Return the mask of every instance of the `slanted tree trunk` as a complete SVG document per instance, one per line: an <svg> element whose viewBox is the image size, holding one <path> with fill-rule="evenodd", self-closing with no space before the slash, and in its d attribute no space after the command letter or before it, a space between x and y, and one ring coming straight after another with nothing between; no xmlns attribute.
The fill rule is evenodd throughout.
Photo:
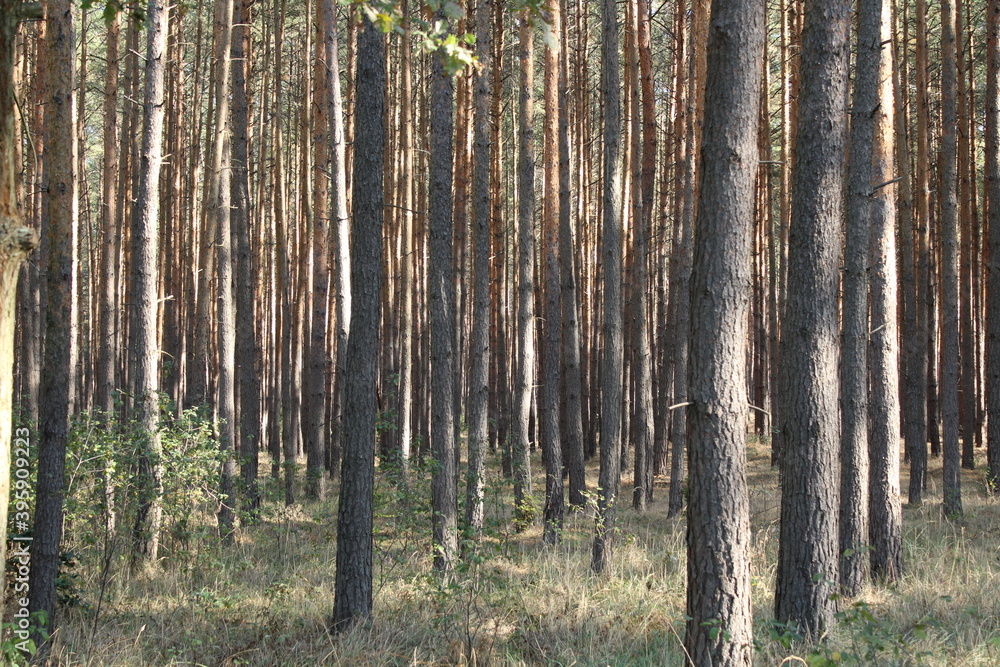
<svg viewBox="0 0 1000 667"><path fill-rule="evenodd" d="M688 510L688 586L685 648L694 665L750 665L752 661L752 617L750 601L749 504L745 466L747 399L745 385L751 249L758 154L757 136L766 18L765 6L754 0L715 0L708 32L705 110L701 160L701 187L695 231L691 289L690 356L687 411L690 495Z"/></svg>
<svg viewBox="0 0 1000 667"><path fill-rule="evenodd" d="M836 477L829 472L838 468L839 422L838 415L837 336L841 214L841 196L846 118L844 111L847 83L850 4L847 0L806 0L802 35L801 76L795 162L792 175L791 227L789 237L787 287L781 339L781 520L775 608L778 621L791 623L804 635L818 638L833 619L838 563L837 525L838 497Z"/></svg>
<svg viewBox="0 0 1000 667"><path fill-rule="evenodd" d="M602 219L603 249L602 253L604 314L602 332L604 345L601 366L602 415L600 433L600 466L595 539L593 545L591 568L599 574L608 566L614 531L616 505L620 484L622 377L624 351L621 282L622 278L621 201L621 110L619 58L619 32L617 8L614 0L602 0L601 92L603 97L604 126L603 141L604 151Z"/></svg>
<svg viewBox="0 0 1000 667"><path fill-rule="evenodd" d="M64 468L70 417L74 408L74 374L77 358L77 177L75 42L71 3L67 0L56 0L46 5L44 142L45 148L44 178L46 186L43 204L47 209L47 231L48 251L46 281L45 338L41 379L40 424L34 528L29 579L29 613L46 612L47 622L37 624L51 633L55 626L56 590L63 519ZM146 112L152 111L152 99L147 85ZM43 644L36 632L35 644Z"/></svg>
<svg viewBox="0 0 1000 667"><path fill-rule="evenodd" d="M379 340L380 300L382 276L383 166L386 139L385 120L385 89L386 81L385 36L366 18L358 37L357 107L352 202L352 226L351 283L354 288L344 390L344 438L337 534L337 553L335 595L332 625L340 630L368 617L372 609L372 553L377 354Z"/></svg>

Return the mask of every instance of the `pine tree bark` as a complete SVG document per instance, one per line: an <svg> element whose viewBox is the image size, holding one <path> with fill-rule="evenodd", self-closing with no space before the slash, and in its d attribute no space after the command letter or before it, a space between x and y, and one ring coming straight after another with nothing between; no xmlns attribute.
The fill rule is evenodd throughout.
<svg viewBox="0 0 1000 667"><path fill-rule="evenodd" d="M16 148L21 139L16 123L15 84L16 41L19 21L25 17L25 8L19 0L0 0L0 566L6 563L8 504L10 490L11 430L12 417L14 342L17 285L20 268L28 253L38 244L38 232L25 225L17 199L17 177L21 169ZM0 615L3 611L4 586L0 585Z"/></svg>
<svg viewBox="0 0 1000 667"><path fill-rule="evenodd" d="M534 290L534 262L535 252L534 229L534 191L535 169L533 117L534 113L534 33L527 11L519 14L519 60L520 64L518 186L517 230L518 266L517 345L515 388L515 417L512 435L512 467L514 483L514 507L519 527L525 527L532 510L526 506L531 493L531 465L529 447L529 428L535 357L534 323L535 313Z"/></svg>
<svg viewBox="0 0 1000 667"><path fill-rule="evenodd" d="M900 418L897 263L896 232L896 186L890 182L896 178L895 151L895 112L892 74L894 70L891 29L891 7L889 2L881 0L878 43L881 53L878 74L878 105L876 113L871 176L870 284L871 288L870 381L871 400L869 406L871 566L872 575L884 582L893 582L902 575L902 522L899 481L900 471Z"/></svg>
<svg viewBox="0 0 1000 667"><path fill-rule="evenodd" d="M491 205L490 190L491 156L490 107L493 72L492 20L493 0L480 0L475 11L477 56L482 66L474 78L475 94L474 134L473 213L474 217L472 242L473 268L472 292L473 304L471 337L469 342L470 370L468 381L468 468L466 476L466 489L465 528L470 536L477 536L483 525L484 456L489 445L488 414L489 401L490 249L490 227Z"/></svg>
<svg viewBox="0 0 1000 667"><path fill-rule="evenodd" d="M559 112L558 130L559 134L559 254L561 281L561 319L562 337L561 364L562 418L560 427L561 447L569 478L569 505L580 509L586 504L586 477L583 435L581 369L581 344L576 267L572 223L570 154L568 68L568 18L565 0L561 0L560 47L558 84Z"/></svg>
<svg viewBox="0 0 1000 667"><path fill-rule="evenodd" d="M208 215L213 222L206 225L216 231L217 311L216 329L218 357L217 405L219 446L222 458L220 482L221 503L218 512L219 531L224 539L231 540L235 519L235 501L233 479L235 472L234 448L236 443L235 346L235 320L233 290L233 265L231 227L230 148L229 123L230 95L230 58L233 24L233 0L216 0L215 10L216 58L215 102L216 106L212 168L208 190Z"/></svg>
<svg viewBox="0 0 1000 667"><path fill-rule="evenodd" d="M453 567L458 548L457 525L456 467L455 412L455 362L454 269L452 187L453 107L455 95L453 78L446 75L440 59L434 56L431 60L429 111L430 136L428 214L429 240L428 288L431 370L431 448L435 464L432 476L432 493L434 565L438 571L447 572Z"/></svg>
<svg viewBox="0 0 1000 667"><path fill-rule="evenodd" d="M987 479L994 494L1000 492L1000 158L1000 60L1000 0L990 0L987 9L987 51L985 156L986 160L985 184L987 208L987 235L986 266L987 290L986 313L986 375L985 380L987 420Z"/></svg>
<svg viewBox="0 0 1000 667"><path fill-rule="evenodd" d="M347 356L348 365L344 385L344 436L337 537L337 553L335 598L332 625L343 629L372 614L372 554L377 355L379 340L380 298L382 277L383 165L386 138L385 119L385 96L386 74L385 36L366 18L358 37L357 106L352 203L352 222L351 283L354 288Z"/></svg>
<svg viewBox="0 0 1000 667"><path fill-rule="evenodd" d="M614 0L602 0L601 91L603 99L604 126L603 141L604 148L602 214L603 248L602 252L604 309L602 331L604 345L601 362L601 382L602 402L600 436L600 465L595 539L593 545L591 568L598 573L603 572L608 565L614 532L617 497L620 488L621 418L623 381L622 376L624 351L622 305L622 249L620 207L621 201L621 108L619 58L619 30L617 8Z"/></svg>
<svg viewBox="0 0 1000 667"><path fill-rule="evenodd" d="M926 12L926 0L917 0L915 8L916 47L915 52L916 99L916 132L914 250L914 334L911 352L913 357L907 361L909 405L906 418L906 447L910 460L910 473L908 489L908 501L914 505L920 505L926 481L928 428L928 310L929 286L928 282L929 210L930 199L928 126L929 110Z"/></svg>
<svg viewBox="0 0 1000 667"><path fill-rule="evenodd" d="M74 374L77 358L77 228L78 224L75 50L75 36L72 19L72 8L69 0L56 0L45 5L45 52L44 179L47 184L43 201L48 213L45 334L41 381L40 424L34 527L29 580L29 613L45 611L48 622L38 625L51 631L55 628L56 592L63 518L64 469L70 417L74 410ZM43 642L36 636L36 645Z"/></svg>
<svg viewBox="0 0 1000 667"><path fill-rule="evenodd" d="M635 214L635 245L633 293L634 327L632 332L633 360L636 390L634 425L635 467L633 497L633 507L639 511L645 510L647 502L652 498L654 433L653 410L653 365L649 331L651 305L649 301L650 282L649 271L649 253L653 210L656 149L655 103L651 49L649 8L647 0L638 0L636 5L637 19L637 49L642 115L642 154L639 182L641 208Z"/></svg>
<svg viewBox="0 0 1000 667"><path fill-rule="evenodd" d="M257 341L254 284L261 260L251 256L251 208L250 203L247 80L250 38L249 0L234 0L234 30L232 38L232 143L231 172L232 228L231 242L235 255L236 354L235 359L239 401L239 429L240 465L244 496L243 507L249 519L254 520L258 514L261 500L258 484L258 461L261 436L261 384L258 368L259 349Z"/></svg>
<svg viewBox="0 0 1000 667"><path fill-rule="evenodd" d="M551 32L546 40L545 63L544 121L543 128L545 173L543 204L543 265L544 305L541 399L539 406L541 436L546 473L546 484L543 539L546 544L556 544L559 540L564 516L563 463L560 428L560 373L561 369L562 321L559 245L559 147L558 143L560 47L559 39L561 19L558 1L550 9L545 29Z"/></svg>
<svg viewBox="0 0 1000 667"><path fill-rule="evenodd" d="M325 498L326 371L327 349L326 343L329 278L329 256L330 144L329 99L333 75L326 42L327 28L335 19L333 0L320 0L317 7L316 40L317 56L315 63L311 145L314 150L313 178L312 255L311 326L304 369L304 392L303 433L307 459L306 496L315 499Z"/></svg>
<svg viewBox="0 0 1000 667"><path fill-rule="evenodd" d="M701 158L701 187L695 231L691 289L690 353L687 412L690 498L688 508L688 586L685 649L694 665L750 665L752 661L752 617L750 601L749 504L745 466L747 403L745 384L750 272L755 180L758 169L757 130L766 19L765 7L754 0L715 0L708 32L705 111Z"/></svg>
<svg viewBox="0 0 1000 667"><path fill-rule="evenodd" d="M801 73L795 162L792 172L791 228L789 234L787 283L781 341L781 521L775 609L777 620L794 624L803 635L818 637L832 620L835 603L830 599L836 585L838 565L838 493L836 476L840 432L837 416L839 385L837 373L838 273L840 256L841 202L845 132L850 2L806 0L802 38Z"/></svg>
<svg viewBox="0 0 1000 667"><path fill-rule="evenodd" d="M955 26L955 7L950 0L942 0L941 38L942 62L941 86L942 124L941 151L941 215L941 365L940 395L943 434L944 500L942 509L946 517L956 519L962 516L959 434L959 399L958 392L959 350L958 255L959 229L957 191L957 56Z"/></svg>
<svg viewBox="0 0 1000 667"><path fill-rule="evenodd" d="M853 88L849 145L849 157L845 203L845 236L840 367L841 467L840 492L840 588L848 596L854 597L869 578L869 559L867 549L869 534L869 416L868 381L869 309L869 251L871 228L874 222L873 181L873 151L876 123L876 114L880 113L878 96L881 54L879 25L883 0L863 0L859 5L856 71Z"/></svg>

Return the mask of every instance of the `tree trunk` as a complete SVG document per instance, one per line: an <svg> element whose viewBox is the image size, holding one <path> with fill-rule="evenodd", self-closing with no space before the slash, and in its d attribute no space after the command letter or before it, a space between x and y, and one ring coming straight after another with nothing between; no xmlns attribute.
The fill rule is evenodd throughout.
<svg viewBox="0 0 1000 667"><path fill-rule="evenodd" d="M45 611L48 622L39 625L50 632L55 628L56 590L63 519L64 468L70 418L74 410L74 374L77 357L77 191L77 150L75 96L75 38L72 20L72 8L68 0L56 0L46 5L44 142L45 146L44 178L47 185L43 199L48 221L47 235L48 247L46 282L45 339L41 379L40 424L34 528L29 579L29 613ZM152 111L152 98L147 96L146 111ZM41 645L41 639L35 636L36 644Z"/></svg>
<svg viewBox="0 0 1000 667"><path fill-rule="evenodd" d="M236 436L235 371L235 320L233 292L233 260L232 256L230 171L229 167L230 143L228 122L230 101L230 58L233 22L233 0L216 0L215 11L216 57L216 120L214 139L213 167L208 188L208 215L215 223L207 225L216 231L217 304L218 388L217 406L219 446L222 458L220 485L221 500L218 515L219 530L224 539L231 540L235 517L235 502L233 482L235 471L234 449Z"/></svg>
<svg viewBox="0 0 1000 667"><path fill-rule="evenodd" d="M436 463L432 477L433 542L435 551L434 564L437 570L447 572L453 567L458 548L456 487L454 483L456 467L454 382L455 342L452 192L453 101L455 96L453 78L446 75L439 58L432 58L430 89L429 194L428 210L429 238L428 293L431 354L431 445L433 458Z"/></svg>
<svg viewBox="0 0 1000 667"><path fill-rule="evenodd" d="M468 393L468 467L466 479L465 527L470 537L477 536L483 525L484 456L489 445L488 414L489 389L490 259L490 216L491 212L490 189L491 155L490 134L490 101L493 71L492 20L493 0L480 0L475 11L477 56L482 67L474 79L475 91L473 205L473 282L472 286L473 308L472 331L469 344L470 366Z"/></svg>
<svg viewBox="0 0 1000 667"><path fill-rule="evenodd" d="M987 245L986 360L986 380L984 384L986 391L987 419L987 479L994 494L1000 492L1000 161L998 157L1000 153L1000 0L990 0L987 10L987 25L986 136L985 155L986 159Z"/></svg>
<svg viewBox="0 0 1000 667"><path fill-rule="evenodd" d="M520 103L519 126L517 243L518 256L517 348L515 388L515 417L512 435L512 466L514 482L514 508L519 528L526 527L533 513L529 506L531 490L531 464L529 452L529 427L535 356L534 324L535 314L534 289L534 191L535 169L533 118L534 114L533 82L534 54L534 32L526 11L518 15L519 26Z"/></svg>
<svg viewBox="0 0 1000 667"><path fill-rule="evenodd" d="M358 38L357 106L352 203L352 224L351 283L354 288L347 356L348 365L344 385L344 437L337 535L337 561L333 626L344 628L370 615L372 608L372 554L377 352L379 342L380 296L382 278L383 166L386 137L385 122L385 95L386 75L385 36L366 18Z"/></svg>
<svg viewBox="0 0 1000 667"><path fill-rule="evenodd" d="M38 235L35 230L24 225L21 212L18 207L16 179L21 167L17 159L16 145L21 141L15 121L16 116L14 75L17 27L22 15L23 7L19 0L0 0L0 100L0 566L6 563L8 504L10 489L11 431L12 415L14 343L17 284L20 267L29 251L37 245ZM0 594L0 614L2 614L4 595ZM0 592L4 591L4 586L0 583Z"/></svg>
<svg viewBox="0 0 1000 667"><path fill-rule="evenodd" d="M775 611L778 621L792 623L804 636L819 637L832 620L838 564L837 529L838 491L834 472L838 466L839 425L838 420L837 332L841 215L841 189L844 153L850 2L806 0L802 37L801 76L795 162L792 175L791 227L789 237L787 287L781 341L781 454L782 503Z"/></svg>
<svg viewBox="0 0 1000 667"><path fill-rule="evenodd" d="M871 330L869 437L871 471L870 482L870 506L871 568L873 576L885 582L894 582L902 573L902 523L899 482L900 468L900 423L898 313L896 226L896 187L889 182L896 178L894 152L895 116L892 73L893 63L891 28L891 7L889 1L881 0L877 42L881 51L878 74L878 97L872 158L870 212L871 227L870 242Z"/></svg>
<svg viewBox="0 0 1000 667"><path fill-rule="evenodd" d="M752 617L750 600L749 527L749 502L745 466L747 402L745 383L750 271L755 179L758 169L757 133L766 15L764 6L754 0L716 0L712 6L707 48L706 93L701 165L701 187L695 231L691 291L690 354L687 421L690 468L690 499L688 507L688 586L685 648L694 665L750 665L752 661Z"/></svg>
<svg viewBox="0 0 1000 667"><path fill-rule="evenodd" d="M614 534L616 505L620 484L620 453L623 353L623 328L621 282L622 276L622 250L620 208L621 156L621 109L619 59L619 33L617 9L614 0L602 0L601 90L603 99L604 125L603 143L604 149L602 220L603 248L602 252L604 316L602 330L604 345L601 364L602 413L600 432L600 466L595 539L593 545L591 568L598 573L603 572L608 564Z"/></svg>
<svg viewBox="0 0 1000 667"><path fill-rule="evenodd" d="M236 0L234 6L234 32L232 38L232 122L233 126L231 182L232 214L232 243L235 256L236 354L235 359L239 401L239 426L240 466L244 493L243 506L249 520L256 520L261 500L257 481L259 449L261 438L261 384L257 366L259 355L256 331L257 319L255 314L254 283L261 261L251 257L251 213L250 209L247 80L250 37L249 0Z"/></svg>
<svg viewBox="0 0 1000 667"><path fill-rule="evenodd" d="M561 437L559 426L562 316L559 255L559 147L558 143L560 58L559 54L560 10L558 2L551 6L546 28L550 33L546 40L544 115L543 131L545 172L543 206L543 254L544 311L541 400L539 405L542 442L546 473L546 486L544 520L544 540L546 544L555 544L559 541L563 518L563 489Z"/></svg>
<svg viewBox="0 0 1000 667"><path fill-rule="evenodd" d="M869 558L866 551L869 535L868 349L869 333L869 277L868 258L871 227L874 221L873 184L873 150L879 101L879 70L882 53L879 30L883 0L863 0L859 5L856 72L854 81L849 144L849 157L845 203L845 236L840 367L841 467L840 492L840 586L844 594L853 597L859 592L869 576Z"/></svg>
<svg viewBox="0 0 1000 667"><path fill-rule="evenodd" d="M955 7L950 0L942 0L941 46L942 52L941 102L942 106L941 173L941 363L940 395L943 437L944 492L943 513L948 518L959 519L962 515L959 436L959 407L958 384L959 360L958 245L959 241L957 187L957 77L955 21Z"/></svg>

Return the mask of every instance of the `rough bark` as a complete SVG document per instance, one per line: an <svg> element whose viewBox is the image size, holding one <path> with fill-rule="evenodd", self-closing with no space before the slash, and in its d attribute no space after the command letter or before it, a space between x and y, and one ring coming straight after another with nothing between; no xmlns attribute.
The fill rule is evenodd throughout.
<svg viewBox="0 0 1000 667"><path fill-rule="evenodd" d="M429 104L429 179L428 212L429 240L428 291L431 358L431 451L435 463L432 476L432 495L434 563L436 569L447 572L453 567L458 548L457 523L455 424L455 342L452 189L453 102L455 95L453 79L446 75L440 59L436 57L431 60L431 74Z"/></svg>
<svg viewBox="0 0 1000 667"><path fill-rule="evenodd" d="M851 111L847 189L845 196L845 236L840 367L841 467L840 492L840 586L845 595L855 596L868 579L869 496L868 385L869 297L868 260L870 232L873 219L873 150L878 103L879 69L881 54L879 27L882 0L862 0L859 4L856 71L853 88L853 105Z"/></svg>
<svg viewBox="0 0 1000 667"><path fill-rule="evenodd" d="M959 350L958 255L959 229L957 191L957 57L955 27L955 7L950 0L941 0L941 43L942 70L941 79L942 131L940 156L941 162L941 211L940 215L941 241L941 325L940 397L942 422L944 480L942 509L946 517L958 519L962 515L959 436L959 399L958 392Z"/></svg>
<svg viewBox="0 0 1000 667"><path fill-rule="evenodd" d="M217 290L216 330L218 357L217 409L218 419L217 429L222 460L220 482L221 499L218 516L220 534L226 539L231 539L235 520L235 500L233 482L235 471L234 449L236 440L235 365L235 318L233 298L233 268L231 227L230 148L229 127L230 89L230 58L233 22L233 0L216 0L215 11L216 57L216 77L215 86L216 118L213 147L213 168L209 178L207 213L210 221L206 226L216 231L215 243Z"/></svg>
<svg viewBox="0 0 1000 667"><path fill-rule="evenodd" d="M62 532L65 454L74 402L73 374L77 358L77 262L76 258L78 214L75 73L75 37L72 20L72 8L69 0L57 0L46 5L45 63L44 178L47 185L43 199L48 215L48 250L46 280L45 339L41 377L40 424L34 528L29 579L29 613L44 611L47 615L46 627L51 632L55 625L56 588Z"/></svg>
<svg viewBox="0 0 1000 667"><path fill-rule="evenodd" d="M250 37L249 0L236 0L234 7L234 30L232 40L232 146L231 169L232 231L231 240L235 257L236 354L235 359L239 401L239 428L240 466L243 488L243 509L251 521L258 515L261 499L258 484L258 461L261 436L261 384L258 368L259 353L256 329L254 286L260 260L251 256L251 212L250 207L247 79Z"/></svg>
<svg viewBox="0 0 1000 667"><path fill-rule="evenodd" d="M638 0L636 8L637 15L637 48L642 115L642 156L638 183L641 206L635 217L635 250L633 284L633 313L632 350L636 392L633 424L635 453L633 507L641 512L652 497L654 436L653 405L653 365L649 328L652 308L649 299L650 284L649 263L650 239L652 232L656 147L654 90L650 36L650 21L648 1Z"/></svg>
<svg viewBox="0 0 1000 667"><path fill-rule="evenodd" d="M525 12L519 15L520 106L519 125L517 240L518 256L517 355L515 385L515 415L512 432L512 463L515 512L522 527L531 515L531 510L526 505L531 493L531 465L529 447L529 427L535 356L534 323L535 313L534 290L534 267L535 247L533 218L535 201L534 190L535 168L533 116L534 112L533 81L534 55L533 30L528 16Z"/></svg>
<svg viewBox="0 0 1000 667"><path fill-rule="evenodd" d="M846 0L806 0L802 37L801 74L795 163L792 170L791 227L789 231L788 269L781 343L781 520L775 610L778 621L792 623L803 634L817 638L832 620L835 603L829 598L835 590L838 566L838 447L840 438L837 405L839 386L837 367L838 292L841 227L841 186L843 170L850 3Z"/></svg>
<svg viewBox="0 0 1000 667"><path fill-rule="evenodd" d="M558 143L560 46L559 39L561 18L559 6L556 2L551 9L544 29L551 32L546 40L545 63L544 123L543 128L545 173L543 203L543 263L544 307L541 398L539 412L546 479L544 518L544 540L548 545L559 542L564 513L563 464L560 428L560 382L562 331L561 320L562 316L559 253L559 148Z"/></svg>
<svg viewBox="0 0 1000 667"><path fill-rule="evenodd" d="M468 467L466 477L465 529L471 537L479 534L482 528L484 516L483 499L485 464L484 458L489 444L488 416L490 344L489 337L490 311L490 225L491 207L490 186L491 158L490 105L493 82L492 12L494 0L481 0L476 7L476 34L477 56L483 68L473 77L475 108L473 134L474 162L473 185L473 227L472 250L473 261L472 294L473 301L472 330L469 342L470 368L468 379Z"/></svg>
<svg viewBox="0 0 1000 667"><path fill-rule="evenodd" d="M602 264L603 274L602 294L604 302L602 333L604 345L601 362L601 383L602 401L600 437L600 465L595 539L593 544L591 568L599 574L608 566L614 531L616 506L620 483L620 453L623 353L623 329L621 284L622 274L622 249L620 207L621 157L621 98L619 88L619 31L617 9L614 0L602 0L601 90L603 98L604 125L603 142L604 150L602 212L601 232L603 236Z"/></svg>
<svg viewBox="0 0 1000 667"><path fill-rule="evenodd" d="M750 601L749 506L745 466L747 402L745 383L750 271L755 179L758 169L757 130L765 30L765 7L754 0L715 0L708 33L705 110L701 157L701 187L695 231L691 289L690 355L687 414L690 498L688 508L688 576L686 650L694 665L750 665L752 661L752 617Z"/></svg>
<svg viewBox="0 0 1000 667"><path fill-rule="evenodd" d="M987 10L987 19L986 140L985 153L986 161L985 184L987 204L987 241L986 364L986 407L989 418L987 422L987 478L994 494L1000 492L1000 158L1000 60L1000 0L990 0Z"/></svg>
<svg viewBox="0 0 1000 667"><path fill-rule="evenodd" d="M871 172L870 284L871 288L870 388L871 396L869 407L871 572L873 576L884 582L894 582L902 573L902 523L899 482L900 468L900 425L898 310L896 227L896 185L889 182L896 178L894 149L895 119L893 88L893 54L891 48L891 7L888 1L880 0L877 40L881 53L878 72L877 106Z"/></svg>
<svg viewBox="0 0 1000 667"><path fill-rule="evenodd" d="M372 614L372 594L373 506L377 357L381 311L383 195L383 163L386 139L385 118L385 95L386 75L385 36L366 18L358 37L358 63L356 97L355 153L353 165L351 283L354 288L344 390L344 436L338 521L335 596L332 624L337 628L344 628Z"/></svg>

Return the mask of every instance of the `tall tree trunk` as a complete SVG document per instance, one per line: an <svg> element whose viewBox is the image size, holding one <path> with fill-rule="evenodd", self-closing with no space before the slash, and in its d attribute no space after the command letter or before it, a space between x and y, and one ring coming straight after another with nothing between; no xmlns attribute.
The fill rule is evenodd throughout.
<svg viewBox="0 0 1000 667"><path fill-rule="evenodd" d="M755 177L758 172L757 130L766 20L765 6L753 0L716 0L712 6L707 48L706 99L701 161L701 188L695 232L691 292L690 353L687 423L689 431L690 497L688 508L688 586L685 648L694 665L750 665L752 661L752 617L750 601L749 506L745 467L747 400L745 388L751 245L752 241Z"/></svg>
<svg viewBox="0 0 1000 667"><path fill-rule="evenodd" d="M515 390L515 416L512 438L512 467L514 482L514 505L519 527L524 528L532 515L532 510L528 505L532 487L529 448L529 427L535 356L534 323L535 313L534 290L534 191L535 169L533 117L534 113L533 83L534 79L534 33L527 11L519 14L519 58L520 62L518 188L517 238L518 260L517 347Z"/></svg>
<svg viewBox="0 0 1000 667"><path fill-rule="evenodd" d="M1000 492L1000 158L1000 50L1000 0L990 0L987 11L986 143L985 147L986 167L987 236L986 263L987 277L986 326L986 380L984 384L986 390L988 481L994 494Z"/></svg>
<svg viewBox="0 0 1000 667"><path fill-rule="evenodd" d="M683 508L684 458L687 431L686 422L688 346L690 295L690 275L693 256L693 241L697 180L697 161L700 151L701 118L704 102L705 49L709 9L708 0L693 0L694 9L690 34L686 129L686 148L683 203L675 245L678 258L676 275L671 284L670 299L675 302L673 326L679 333L674 348L674 387L670 437L672 452L668 517L678 516Z"/></svg>
<svg viewBox="0 0 1000 667"><path fill-rule="evenodd" d="M619 31L617 9L614 0L602 0L601 90L603 99L604 127L603 141L604 151L602 218L603 249L602 253L604 314L602 332L604 346L601 363L602 421L600 431L600 466L595 539L593 545L591 568L598 573L603 572L608 565L614 532L616 506L620 483L622 376L624 351L621 284L622 278L622 249L620 207L621 157L621 108L619 58Z"/></svg>
<svg viewBox="0 0 1000 667"><path fill-rule="evenodd" d="M344 437L337 535L337 560L333 626L343 628L369 616L372 608L372 553L377 354L379 339L380 300L382 276L383 166L386 139L385 120L385 96L386 74L385 36L366 18L358 38L357 106L352 203L352 224L351 283L354 288L344 390Z"/></svg>
<svg viewBox="0 0 1000 667"><path fill-rule="evenodd" d="M942 106L941 171L941 350L941 371L940 394L943 433L944 499L942 509L946 517L958 519L962 516L959 435L959 403L958 390L959 350L958 255L959 229L957 191L957 59L955 25L955 7L950 0L942 0L941 42L942 58L941 102Z"/></svg>
<svg viewBox="0 0 1000 667"><path fill-rule="evenodd" d="M236 436L235 371L235 320L233 296L233 266L231 232L230 179L229 159L230 155L229 120L230 94L230 58L233 22L233 0L216 0L215 11L216 58L216 122L214 132L213 165L208 188L208 217L215 222L206 225L216 231L217 304L218 388L217 406L219 446L222 459L220 485L221 500L218 516L220 534L226 539L231 539L235 517L235 502L233 482L235 471L234 449Z"/></svg>
<svg viewBox="0 0 1000 667"><path fill-rule="evenodd" d="M250 209L247 80L250 37L249 0L236 0L234 6L234 31L232 39L233 84L232 95L232 165L231 172L232 224L232 243L235 256L236 354L235 358L239 401L239 434L241 476L245 495L243 506L249 519L256 519L261 501L257 480L259 449L261 438L261 384L257 366L259 355L256 331L257 322L254 299L255 263L260 267L260 258L254 262L251 253L251 213Z"/></svg>
<svg viewBox="0 0 1000 667"><path fill-rule="evenodd" d="M409 31L405 31L401 39L402 61L400 104L399 110L402 189L400 214L402 218L401 232L402 240L399 323L400 331L400 357L398 415L399 459L400 472L405 478L409 467L413 417L413 307L415 296L413 235L414 181L414 149L411 48ZM402 11L405 19L409 10L408 2L403 0Z"/></svg>
<svg viewBox="0 0 1000 667"><path fill-rule="evenodd" d="M432 57L429 108L430 137L428 213L429 235L428 294L431 355L431 447L435 465L432 476L433 543L435 551L434 564L436 569L447 572L453 567L458 548L457 525L457 499L454 481L456 468L455 413L455 342L452 192L453 101L455 96L453 78L446 75L440 58Z"/></svg>
<svg viewBox="0 0 1000 667"><path fill-rule="evenodd" d="M921 503L927 468L927 386L928 363L927 344L928 311L926 305L927 292L929 195L928 160L928 104L926 22L926 0L916 0L916 31L916 117L915 210L913 235L914 253L913 297L912 316L907 310L904 322L906 329L915 335L906 336L907 401L906 416L906 450L910 460L908 499L914 506Z"/></svg>
<svg viewBox="0 0 1000 667"><path fill-rule="evenodd" d="M56 0L46 5L45 65L44 168L48 247L46 282L45 337L41 380L40 425L34 527L29 580L29 613L45 611L48 621L38 626L52 632L55 623L57 580L62 532L65 454L69 435L69 421L74 409L74 373L77 357L77 226L78 222L76 113L75 44L71 4L66 0ZM146 109L151 110L151 98L147 96ZM36 645L43 642L36 636Z"/></svg>
<svg viewBox="0 0 1000 667"><path fill-rule="evenodd" d="M341 90L338 41L339 35L335 22L326 26L327 33L325 41L331 79L329 106L330 137L332 144L331 162L332 238L333 270L333 297L336 321L336 355L334 392L331 419L333 428L330 457L335 472L339 470L342 433L344 387L351 314L350 226L348 208L347 162L346 157L347 146Z"/></svg>
<svg viewBox="0 0 1000 667"><path fill-rule="evenodd" d="M900 459L899 455L900 427L898 312L896 228L895 170L893 68L890 2L881 0L878 43L881 51L878 74L878 98L872 159L871 186L874 190L871 200L870 270L871 296L871 365L869 417L870 431L869 441L871 466L870 487L870 509L871 567L873 576L885 582L895 581L902 573L902 520L899 496Z"/></svg>
<svg viewBox="0 0 1000 667"><path fill-rule="evenodd" d="M787 289L781 340L781 499L781 521L775 611L778 621L791 623L806 635L818 637L833 619L835 587L838 567L837 528L838 493L835 478L828 472L837 468L839 437L837 355L837 337L841 212L841 188L844 154L850 3L846 0L806 0L802 37L801 76L795 162L792 175L791 229L789 237Z"/></svg>
<svg viewBox="0 0 1000 667"><path fill-rule="evenodd" d="M118 169L118 125L117 102L118 92L120 16L116 12L107 27L106 40L107 44L103 114L104 130L103 138L102 203L101 216L102 238L100 300L99 308L96 392L96 406L101 412L105 424L111 426L115 421L114 392L116 388L116 316L118 293L118 255L116 251L116 240L120 234L117 225ZM109 533L115 529L116 518L110 468L104 470L104 505L105 527Z"/></svg>
<svg viewBox="0 0 1000 667"><path fill-rule="evenodd" d="M568 62L567 13L565 0L561 0L560 45L558 83L559 115L558 121L559 211L559 254L561 281L561 380L563 417L560 427L561 446L569 477L569 505L581 509L586 503L586 477L584 455L582 408L580 330L577 283L572 226L569 119Z"/></svg>
<svg viewBox="0 0 1000 667"><path fill-rule="evenodd" d="M869 338L869 295L868 262L870 231L874 221L873 184L873 150L876 127L876 114L880 112L878 99L881 52L879 29L883 0L862 0L859 4L856 71L853 88L849 146L849 157L845 203L845 234L840 371L841 465L840 488L840 586L845 595L855 596L866 582L869 574L869 559L866 548L869 536L868 346Z"/></svg>
<svg viewBox="0 0 1000 667"><path fill-rule="evenodd" d="M21 169L16 148L21 140L16 122L15 85L16 40L19 21L25 17L25 8L19 0L0 0L0 566L6 563L8 503L10 489L11 431L12 415L14 343L17 286L19 270L28 252L37 245L38 235L34 229L25 226L17 196L17 176ZM0 615L3 611L4 586L0 583Z"/></svg>
<svg viewBox="0 0 1000 667"><path fill-rule="evenodd" d="M490 100L493 72L492 21L493 0L479 0L476 10L476 34L477 56L482 66L474 79L475 88L473 205L474 209L473 244L473 282L472 286L473 308L472 331L469 344L470 363L468 411L468 468L466 478L466 502L465 515L466 529L470 536L477 536L483 525L484 456L489 443L488 418L489 383L490 265L490 216L491 212L490 189L491 149L490 140Z"/></svg>
<svg viewBox="0 0 1000 667"><path fill-rule="evenodd" d="M329 279L328 265L329 255L330 143L329 98L331 94L333 72L332 63L328 62L328 25L335 23L334 0L320 0L317 10L316 35L317 56L315 64L311 144L314 150L313 179L311 327L304 376L304 410L303 431L307 460L307 477L306 494L308 498L321 499L325 496L326 370L327 351L326 340Z"/></svg>

